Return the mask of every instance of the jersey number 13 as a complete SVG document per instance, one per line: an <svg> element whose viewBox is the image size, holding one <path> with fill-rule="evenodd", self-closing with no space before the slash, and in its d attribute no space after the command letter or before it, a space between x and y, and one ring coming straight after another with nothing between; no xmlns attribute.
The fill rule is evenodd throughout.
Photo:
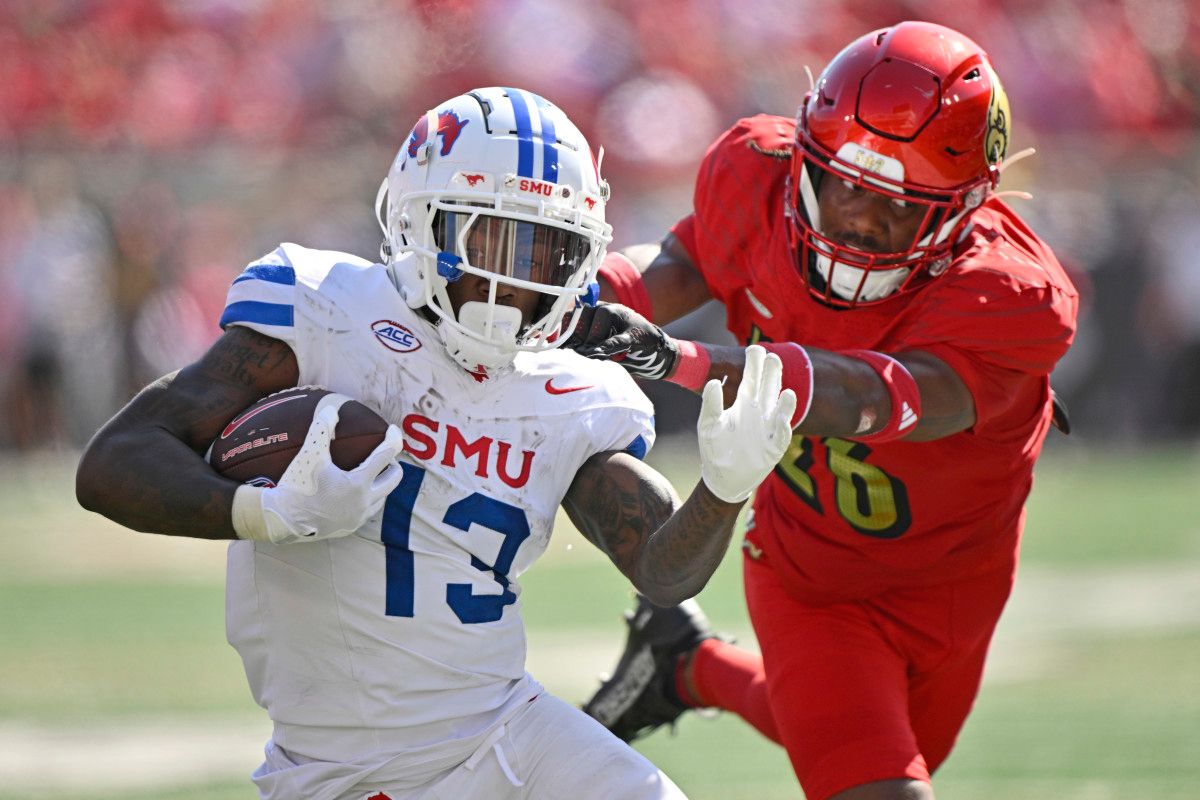
<svg viewBox="0 0 1200 800"><path fill-rule="evenodd" d="M516 602L516 595L510 590L507 576L520 545L531 533L525 512L519 508L479 493L475 492L448 506L442 521L449 526L467 533L475 523L501 535L504 539L494 564L490 566L472 555L471 564L480 571L490 571L502 590L500 594L475 595L470 583L451 583L446 585L446 602L463 624L499 621L506 606ZM386 556L386 615L391 616L414 617L415 580L413 551L408 548L412 514L426 469L401 461L403 480L388 497L384 507L381 534Z"/></svg>

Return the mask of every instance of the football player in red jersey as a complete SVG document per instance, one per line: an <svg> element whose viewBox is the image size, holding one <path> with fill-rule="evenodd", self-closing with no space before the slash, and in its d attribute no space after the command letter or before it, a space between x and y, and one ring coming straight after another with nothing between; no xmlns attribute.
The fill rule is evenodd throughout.
<svg viewBox="0 0 1200 800"><path fill-rule="evenodd" d="M714 297L726 307L728 328L741 342L761 342L784 361L785 381L799 396L792 447L758 489L743 550L746 599L762 655L751 654L713 636L694 604L663 610L640 600L622 659L586 709L623 738L633 739L699 705L733 710L785 748L808 799L864 800L933 798L930 775L946 758L977 694L989 640L1011 590L1032 470L1055 411L1048 375L1074 338L1078 293L1050 250L994 191L1005 163L1011 124L1006 96L984 50L959 32L924 22L906 22L864 35L832 59L794 119L763 115L741 120L712 145L699 168L693 212L676 224L659 247L640 246L608 259L601 271L605 299L568 343L587 356L618 359L632 374L698 389L708 378L724 378L726 394L737 390L744 349L675 340L658 328ZM639 667L648 652L657 668L654 677Z"/></svg>

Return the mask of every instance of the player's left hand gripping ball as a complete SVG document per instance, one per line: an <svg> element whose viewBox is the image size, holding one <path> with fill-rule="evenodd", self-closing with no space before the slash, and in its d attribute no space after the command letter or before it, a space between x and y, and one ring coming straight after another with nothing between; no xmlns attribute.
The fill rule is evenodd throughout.
<svg viewBox="0 0 1200 800"><path fill-rule="evenodd" d="M628 372L637 377L655 380L666 378L672 374L680 357L680 350L674 339L657 326L636 312L622 305L602 303L584 308L575 330L564 345L589 358L617 360Z"/></svg>
<svg viewBox="0 0 1200 800"><path fill-rule="evenodd" d="M698 425L698 433L702 479L711 492L726 503L743 502L782 458L792 439L791 420L797 405L796 394L790 389L782 390L782 364L779 357L755 344L746 349L746 363L734 404L725 410L721 383L714 379L705 385Z"/></svg>

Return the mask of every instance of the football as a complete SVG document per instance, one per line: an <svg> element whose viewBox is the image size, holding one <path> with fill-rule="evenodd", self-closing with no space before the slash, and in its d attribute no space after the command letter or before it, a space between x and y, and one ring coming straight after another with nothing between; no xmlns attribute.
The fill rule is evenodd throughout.
<svg viewBox="0 0 1200 800"><path fill-rule="evenodd" d="M225 428L209 450L208 460L218 473L233 480L260 486L275 486L304 442L319 400L332 392L326 389L308 386L285 390L265 397L236 416ZM342 405L330 449L333 462L342 469L349 470L359 465L384 439L389 424L377 413L358 401L350 400Z"/></svg>

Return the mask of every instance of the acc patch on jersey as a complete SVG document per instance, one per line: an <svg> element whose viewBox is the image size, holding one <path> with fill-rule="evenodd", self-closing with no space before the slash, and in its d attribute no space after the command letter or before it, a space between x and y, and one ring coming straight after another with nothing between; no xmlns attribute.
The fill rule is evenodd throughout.
<svg viewBox="0 0 1200 800"><path fill-rule="evenodd" d="M380 320L373 323L371 327L377 339L386 347L396 352L405 353L415 351L421 347L421 343L408 327L391 320Z"/></svg>

